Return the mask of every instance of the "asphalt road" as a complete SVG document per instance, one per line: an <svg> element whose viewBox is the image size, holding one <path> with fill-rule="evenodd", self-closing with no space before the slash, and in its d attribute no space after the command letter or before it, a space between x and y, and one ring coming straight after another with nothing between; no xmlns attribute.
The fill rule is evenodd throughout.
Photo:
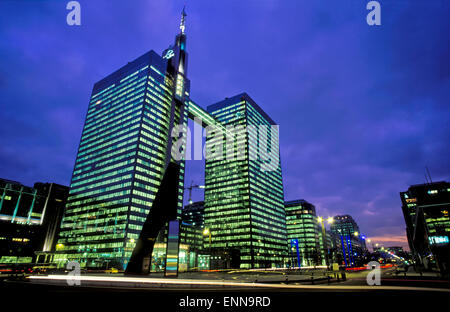
<svg viewBox="0 0 450 312"><path fill-rule="evenodd" d="M24 281L0 281L0 296L5 301L12 302L22 308L43 306L45 311L61 310L104 311L133 310L140 309L152 311L156 307L164 312L172 311L297 311L315 306L334 311L349 311L349 304L365 310L380 309L379 303L389 304L389 309L397 308L403 310L416 308L417 303L447 304L450 293L435 290L443 288L450 289L450 281L436 277L424 276L420 278L412 276L396 276L393 269L383 269L381 273L381 286L368 286L366 281L367 271L348 273L346 282L309 285L306 281L287 283L256 283L252 285L227 287L210 285L206 287L199 285L168 285L161 286L149 284L135 288L122 284L114 286L102 284L92 285L68 286L65 280L60 285L36 284ZM243 298L244 302L263 298L271 304L265 306L227 306L232 298ZM181 277L171 281L188 281L195 282L198 277L217 279L220 275L215 274L195 275ZM186 307L181 304L190 301L199 303L207 299L214 303L208 308L204 306ZM243 275L233 275L227 283L239 282ZM253 279L253 275L247 275L246 279ZM110 275L102 275L106 277L115 277Z"/></svg>
<svg viewBox="0 0 450 312"><path fill-rule="evenodd" d="M13 303L14 308L50 311L118 311L123 310L127 312L136 310L149 311L291 311L299 311L312 308L320 310L342 311L357 310L380 310L384 303L391 309L401 309L405 311L416 306L417 300L421 301L432 302L437 305L448 302L449 293L399 290L379 290L379 288L346 290L337 285L319 288L319 286L305 286L301 289L287 288L260 288L256 289L248 288L238 288L232 289L216 288L204 289L171 287L159 288L100 287L40 285L23 282L2 282L0 286L1 301ZM229 306L231 297L237 299L242 298L248 302L249 298L269 298L264 301L269 302L269 306ZM182 302L191 301L207 300L215 302L210 308L203 306L190 307L182 306Z"/></svg>

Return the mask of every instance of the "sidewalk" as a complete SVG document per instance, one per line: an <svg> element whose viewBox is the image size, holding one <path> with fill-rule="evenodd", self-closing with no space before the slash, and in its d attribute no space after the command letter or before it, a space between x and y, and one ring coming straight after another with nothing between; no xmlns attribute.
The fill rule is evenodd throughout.
<svg viewBox="0 0 450 312"><path fill-rule="evenodd" d="M400 268L397 268L397 270L393 270L389 275L393 277L413 278L422 279L426 278L429 279L450 280L450 276L446 276L442 277L439 272L435 271L431 271L417 272L415 271L413 266L410 266L407 272Z"/></svg>

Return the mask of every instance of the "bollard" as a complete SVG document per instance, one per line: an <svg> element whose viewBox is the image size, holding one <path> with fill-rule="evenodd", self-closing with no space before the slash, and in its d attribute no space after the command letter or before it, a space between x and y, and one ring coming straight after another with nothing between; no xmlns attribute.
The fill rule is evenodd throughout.
<svg viewBox="0 0 450 312"><path fill-rule="evenodd" d="M311 284L314 285L314 278L315 277L311 276Z"/></svg>

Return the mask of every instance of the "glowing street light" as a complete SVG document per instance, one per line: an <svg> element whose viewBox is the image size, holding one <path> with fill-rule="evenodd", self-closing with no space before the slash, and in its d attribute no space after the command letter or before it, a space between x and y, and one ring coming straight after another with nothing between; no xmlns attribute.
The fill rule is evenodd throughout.
<svg viewBox="0 0 450 312"><path fill-rule="evenodd" d="M325 259L327 267L328 270L329 265L330 267L328 251L326 234L325 231L324 220L323 218L319 216L317 220L321 225L322 232L322 236L323 244L325 252ZM328 223L332 223L334 221L333 218L329 217L330 218L327 218Z"/></svg>
<svg viewBox="0 0 450 312"><path fill-rule="evenodd" d="M211 249L211 233L209 229L207 228L206 227L203 231L203 235L205 236L209 236L209 241L210 247Z"/></svg>

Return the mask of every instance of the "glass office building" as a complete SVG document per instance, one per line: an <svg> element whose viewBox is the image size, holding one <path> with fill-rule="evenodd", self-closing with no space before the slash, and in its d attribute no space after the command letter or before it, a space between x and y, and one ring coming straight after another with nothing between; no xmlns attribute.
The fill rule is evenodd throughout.
<svg viewBox="0 0 450 312"><path fill-rule="evenodd" d="M404 215L409 246L417 265L427 269L437 268L442 274L450 273L450 217L449 213L450 209L450 182L441 181L410 186L407 191L400 192L403 213Z"/></svg>
<svg viewBox="0 0 450 312"><path fill-rule="evenodd" d="M68 187L52 183L35 183L33 187L29 187L17 182L0 178L0 262L32 262L37 258L37 261L45 262L46 257L36 258L38 253L40 255L55 250L57 236L68 194Z"/></svg>
<svg viewBox="0 0 450 312"><path fill-rule="evenodd" d="M334 220L330 227L330 230L333 234L334 238L340 240L341 245L344 263L347 266L353 266L361 263L363 254L367 251L365 241L365 237L361 233L359 227L353 217L349 215L338 215L333 218Z"/></svg>
<svg viewBox="0 0 450 312"><path fill-rule="evenodd" d="M290 249L291 266L296 267L323 265L325 264L323 250L323 240L320 225L316 213L315 206L308 202L302 199L299 200L287 201L285 203L288 246Z"/></svg>
<svg viewBox="0 0 450 312"><path fill-rule="evenodd" d="M278 141L278 130L270 127L276 123L246 94L242 93L213 105L208 106L207 111L226 127L230 131L232 125L235 130L243 126L247 131L236 131L234 140L223 140L225 147L219 154L223 152L223 157L206 158L205 177L205 226L211 232L211 250L215 257L220 257L221 251L228 252L234 255L239 254L239 260L238 267L243 268L257 268L281 266L287 254L286 239L286 227L281 169L279 158ZM261 155L256 156L258 148L271 149L276 155L276 163L268 170L264 170L265 160ZM217 154L215 144L222 140L220 136L207 134L206 149ZM248 131L249 126L264 126L259 129L268 129L268 140L264 142L260 131ZM233 266L237 265L233 258Z"/></svg>
<svg viewBox="0 0 450 312"><path fill-rule="evenodd" d="M193 257L185 258L191 249L200 250L199 229L187 224L179 225L183 200L184 167L187 120L199 118L203 127L213 126L223 132L227 126L265 126L266 132L252 131L242 133L229 145L244 153L234 160L206 159L205 222L205 227L210 228L211 240L207 245L209 254L217 261L223 252L228 265L245 268L281 266L287 254L284 203L279 152L278 129L272 119L245 93L208 107L207 112L189 98L190 84L187 74L186 36L184 32L185 13L183 9L179 33L173 44L160 55L151 50L95 84L91 96L70 186L70 192L57 249L57 260L62 266L71 259L80 262L83 267L113 267L125 269L132 273L140 270L141 262L145 262L143 272L150 267L157 271L164 268L166 275L175 275L180 264L185 268L204 265L205 255L195 261ZM166 210L166 200L174 197L161 185L171 168L176 168L177 175L177 220L168 222L158 237L153 238L155 225ZM216 140L207 129L207 148ZM179 124L185 133L171 131ZM176 180L171 174L167 186ZM151 210L154 203L160 208ZM152 256L146 254L153 247ZM173 150L180 151L175 158ZM258 150L266 151L259 155Z"/></svg>
<svg viewBox="0 0 450 312"><path fill-rule="evenodd" d="M173 104L174 90L180 100L184 100L184 94L188 94L190 82L185 79L182 88L175 82L177 75L167 72L169 59L150 51L95 84L91 96L73 173L68 201L58 244L60 261L75 260L80 262L82 266L95 267L113 266L125 268L130 257L159 187L167 164L170 160L171 132L173 124L187 123L187 113L183 106ZM182 206L184 165L181 161L180 186L178 202L180 212ZM169 49L173 59L174 49Z"/></svg>

